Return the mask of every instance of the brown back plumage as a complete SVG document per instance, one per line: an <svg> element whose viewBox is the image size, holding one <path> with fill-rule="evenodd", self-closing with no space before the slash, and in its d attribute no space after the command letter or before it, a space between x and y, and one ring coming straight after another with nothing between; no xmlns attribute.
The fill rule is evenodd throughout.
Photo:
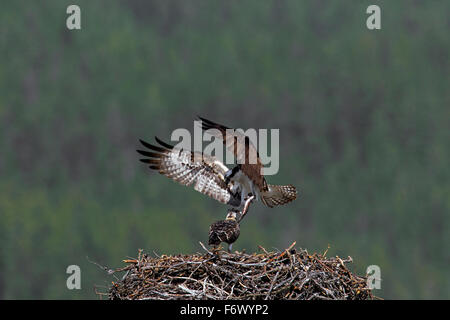
<svg viewBox="0 0 450 320"><path fill-rule="evenodd" d="M256 148L251 142L249 138L239 131L234 130L230 131L228 127L211 121L204 118L199 117L202 122L202 126L203 130L210 130L209 132L210 133L217 138L222 139L225 146L229 151L233 153L236 158L237 162L241 164L241 170L261 191L267 191L267 184L262 172L262 163ZM209 129L217 129L215 130L211 130Z"/></svg>

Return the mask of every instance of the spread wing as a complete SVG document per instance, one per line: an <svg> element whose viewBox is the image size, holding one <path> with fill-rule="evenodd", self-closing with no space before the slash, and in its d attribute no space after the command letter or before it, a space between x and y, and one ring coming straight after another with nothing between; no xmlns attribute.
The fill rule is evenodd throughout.
<svg viewBox="0 0 450 320"><path fill-rule="evenodd" d="M252 180L255 185L262 191L267 191L268 187L264 177L261 173L262 167L262 163L256 148L251 142L250 139L241 132L234 130L222 125L213 122L204 118L199 117L202 122L202 130L217 129L208 132L217 138L222 139L225 146L228 150L234 154L238 163L241 164L241 171L246 174L248 178Z"/></svg>
<svg viewBox="0 0 450 320"><path fill-rule="evenodd" d="M142 140L139 141L150 151L144 150L138 150L136 151L147 158L139 159L144 163L149 164L149 168L156 170L160 173L186 186L194 185L194 189L222 203L234 205L240 203L239 195L231 193L225 182L224 175L229 169L215 157L196 152L175 148L155 137L155 139L160 146L153 145Z"/></svg>

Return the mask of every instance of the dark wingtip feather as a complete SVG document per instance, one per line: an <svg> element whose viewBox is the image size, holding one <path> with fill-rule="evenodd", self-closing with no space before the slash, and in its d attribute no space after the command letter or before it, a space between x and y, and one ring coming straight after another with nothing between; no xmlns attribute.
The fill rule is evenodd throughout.
<svg viewBox="0 0 450 320"><path fill-rule="evenodd" d="M160 159L142 158L144 159L139 159L141 162L149 164L160 165L161 163Z"/></svg>
<svg viewBox="0 0 450 320"><path fill-rule="evenodd" d="M229 129L229 128L221 124L219 124L205 118L198 116L202 121L202 128L205 130L212 128L221 129Z"/></svg>
<svg viewBox="0 0 450 320"><path fill-rule="evenodd" d="M203 123L202 124L202 129L206 131L206 130L214 128L214 127L207 125Z"/></svg>
<svg viewBox="0 0 450 320"><path fill-rule="evenodd" d="M144 145L146 148L159 152L163 153L168 151L167 150L163 148L156 146L153 145L141 139L138 140L142 143L140 144Z"/></svg>
<svg viewBox="0 0 450 320"><path fill-rule="evenodd" d="M150 144L145 141L141 139L139 139L140 143L145 146L148 146L146 145Z"/></svg>
<svg viewBox="0 0 450 320"><path fill-rule="evenodd" d="M155 140L162 146L170 150L174 149L173 148L173 146L167 143L166 143L158 138L159 137L155 136Z"/></svg>
<svg viewBox="0 0 450 320"><path fill-rule="evenodd" d="M201 117L202 116L197 115L197 118L201 120L201 121L210 122L210 121L205 118Z"/></svg>
<svg viewBox="0 0 450 320"><path fill-rule="evenodd" d="M164 155L162 155L158 153L151 152L142 150L136 150L138 153L144 156L156 158L159 158L163 156Z"/></svg>

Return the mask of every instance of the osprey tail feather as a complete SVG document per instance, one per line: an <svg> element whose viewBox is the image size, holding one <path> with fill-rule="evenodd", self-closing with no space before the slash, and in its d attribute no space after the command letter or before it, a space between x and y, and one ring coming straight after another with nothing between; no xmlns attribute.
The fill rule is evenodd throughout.
<svg viewBox="0 0 450 320"><path fill-rule="evenodd" d="M292 185L283 185L285 186L277 185L272 185L268 184L268 191L264 192L261 192L260 196L263 203L267 206L271 208L277 205L283 205L292 201L297 198L297 192L296 188Z"/></svg>

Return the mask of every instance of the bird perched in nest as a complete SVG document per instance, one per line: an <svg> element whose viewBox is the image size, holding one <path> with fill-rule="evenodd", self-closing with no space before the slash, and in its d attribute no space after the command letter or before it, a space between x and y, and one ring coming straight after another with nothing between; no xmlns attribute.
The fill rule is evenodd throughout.
<svg viewBox="0 0 450 320"><path fill-rule="evenodd" d="M239 223L237 220L237 215L239 211L235 209L230 209L227 215L225 220L218 221L214 223L210 226L209 233L209 240L208 244L211 245L218 246L222 242L228 243L228 252L231 252L232 245L238 238L240 234L240 228Z"/></svg>
<svg viewBox="0 0 450 320"><path fill-rule="evenodd" d="M234 208L229 209L228 213L225 220L218 221L214 223L210 226L209 233L209 240L208 244L211 245L218 246L222 242L228 243L228 252L231 252L232 245L238 238L240 234L240 223L248 211L250 203L255 199L255 196L248 196L245 200L243 209L242 213L238 210ZM239 218L236 214L240 214Z"/></svg>

